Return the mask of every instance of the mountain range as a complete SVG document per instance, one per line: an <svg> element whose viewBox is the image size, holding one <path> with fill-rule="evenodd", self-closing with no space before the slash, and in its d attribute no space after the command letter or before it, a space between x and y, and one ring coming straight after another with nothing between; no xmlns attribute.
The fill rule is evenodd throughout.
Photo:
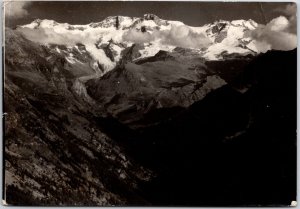
<svg viewBox="0 0 300 209"><path fill-rule="evenodd" d="M67 23L58 23L52 20L42 20L38 19L27 25L20 26L19 30L26 29L33 29L32 33L38 34L41 41L52 43L59 42L64 43L64 36L70 36L68 39L74 38L73 43L88 43L96 46L98 50L103 50L106 56L112 63L105 63L103 56L101 64L107 67L119 60L121 51L125 48L132 45L133 43L138 44L134 58L135 60L155 55L160 50L171 51L177 46L193 49L194 52L207 59L211 60L222 59L224 54L231 54L235 53L240 54L258 53L259 51L255 45L255 41L251 39L249 32L258 27L257 23L251 19L247 20L243 20L227 21L221 20L199 27L192 27L178 21L171 21L163 20L152 14L146 14L141 18L136 17L114 16L108 17L100 22L83 25L71 25ZM95 56L98 52L93 52L91 48L86 50ZM91 40L80 40L81 37L87 37ZM73 56L67 55L71 62ZM28 39L36 37L28 35ZM66 41L64 45L71 45ZM50 37L43 37L43 35L49 35ZM55 49L60 53L59 47ZM73 48L74 51L79 48ZM42 30L45 34L40 33ZM61 53L65 53L64 49ZM113 54L113 57L108 54Z"/></svg>
<svg viewBox="0 0 300 209"><path fill-rule="evenodd" d="M5 83L4 87L5 135L5 202L15 205L133 205L179 206L228 205L270 205L275 203L287 205L295 199L296 85L296 49L288 51L271 50L261 51L258 43L251 34L260 26L252 20L219 21L199 27L188 26L178 21L164 20L152 14L146 14L142 17L111 16L102 21L85 25L72 25L51 20L36 20L29 24L5 29Z"/></svg>

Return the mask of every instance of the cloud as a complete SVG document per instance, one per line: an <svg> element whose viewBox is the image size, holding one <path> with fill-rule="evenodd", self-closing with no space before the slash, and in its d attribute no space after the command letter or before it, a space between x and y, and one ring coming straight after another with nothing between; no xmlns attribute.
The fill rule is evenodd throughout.
<svg viewBox="0 0 300 209"><path fill-rule="evenodd" d="M297 32L297 16L296 18L297 10L297 4L295 3L291 3L290 5L289 3L283 11L284 14L289 18L289 22L290 22L288 30L293 33L296 34Z"/></svg>
<svg viewBox="0 0 300 209"><path fill-rule="evenodd" d="M249 32L249 36L255 41L256 48L261 52L265 52L270 49L281 50L291 50L297 47L297 40L296 27L294 19L285 17L284 16L280 16L270 21L267 25L260 25L254 30ZM292 10L290 6L287 11L291 12Z"/></svg>
<svg viewBox="0 0 300 209"><path fill-rule="evenodd" d="M208 47L211 43L210 39L203 34L201 33L197 33L191 30L188 26L182 25L178 26L172 26L171 30L170 31L166 33L162 32L161 33L162 42L165 44L169 44L171 45L178 46L186 48L199 48L199 49L203 48Z"/></svg>
<svg viewBox="0 0 300 209"><path fill-rule="evenodd" d="M297 10L297 4L295 3L291 3L290 5L289 3L283 11L287 16L296 16Z"/></svg>
<svg viewBox="0 0 300 209"><path fill-rule="evenodd" d="M274 10L283 14L288 18L290 23L289 27L289 31L296 34L297 32L297 16L296 18L297 12L297 4L295 3L290 3L284 8L278 8Z"/></svg>
<svg viewBox="0 0 300 209"><path fill-rule="evenodd" d="M211 42L205 35L201 33L197 33L191 30L188 26L183 25L175 26L177 25L172 25L170 30L158 31L160 30L155 30L151 33L147 32L142 32L135 30L137 29L132 29L125 33L124 33L122 37L124 41L128 41L136 43L146 43L150 42L154 40L158 40L162 43L160 44L165 44L182 47L187 48L198 48L200 49L208 46L212 43Z"/></svg>
<svg viewBox="0 0 300 209"><path fill-rule="evenodd" d="M260 25L254 30L245 35L250 37L255 40L253 42L258 51L262 52L266 52L266 51L271 49L280 50L291 50L297 47L297 19L296 15L297 11L297 3L289 3L283 8L278 8L273 11L281 12L280 13L285 16L280 16L271 20L270 22L265 25Z"/></svg>
<svg viewBox="0 0 300 209"><path fill-rule="evenodd" d="M36 29L26 28L17 28L18 32L19 31L29 40L43 44L47 43L48 44L69 45L74 45L78 43L82 43L88 35L77 34L65 33L59 33L55 32L52 28L40 28Z"/></svg>
<svg viewBox="0 0 300 209"><path fill-rule="evenodd" d="M287 18L282 16L278 17L272 20L268 23L266 27L272 31L282 31L286 30L289 25L289 22Z"/></svg>
<svg viewBox="0 0 300 209"><path fill-rule="evenodd" d="M133 42L139 44L150 42L154 40L155 38L155 36L154 35L149 33L150 32L143 32L145 33L135 30L137 29L131 29L127 31L127 32L123 34L122 39L125 41Z"/></svg>
<svg viewBox="0 0 300 209"><path fill-rule="evenodd" d="M99 37L97 33L82 33L75 30L71 31L65 29L55 30L52 28L39 28L35 29L18 27L17 31L21 32L28 40L42 44L54 44L61 45L74 46L79 43L84 44L87 50L95 60L97 60L102 63L104 68L110 69L114 67L114 63L109 60L102 49L97 49L95 44Z"/></svg>
<svg viewBox="0 0 300 209"><path fill-rule="evenodd" d="M297 34L297 15L296 17L297 11L297 4L295 3L291 3L293 4L288 4L285 10L285 14L289 17L290 24L289 29L289 31L295 34Z"/></svg>
<svg viewBox="0 0 300 209"><path fill-rule="evenodd" d="M5 5L5 17L8 18L16 19L24 17L28 15L28 11L26 9L27 6L31 4L31 2L25 1L7 1Z"/></svg>
<svg viewBox="0 0 300 209"><path fill-rule="evenodd" d="M111 62L107 57L102 49L98 49L94 44L99 41L99 34L103 34L107 39L106 32L100 28L98 29L82 31L78 30L69 30L63 27L42 27L33 29L26 27L18 27L16 30L20 32L29 40L42 44L55 44L62 45L73 46L79 43L84 44L87 50L95 60L99 61L103 66L105 68L110 69L114 67L115 63ZM155 30L151 32L142 32L135 29L131 29L126 32L120 37L117 36L118 42L129 41L136 43L148 43L157 40L162 44L166 44L176 46L187 48L201 48L206 47L212 43L204 34L197 33L193 31L187 26L182 25L180 26L172 26L170 30L163 30L165 31ZM45 25L49 24L51 26L52 22L48 20L44 20Z"/></svg>

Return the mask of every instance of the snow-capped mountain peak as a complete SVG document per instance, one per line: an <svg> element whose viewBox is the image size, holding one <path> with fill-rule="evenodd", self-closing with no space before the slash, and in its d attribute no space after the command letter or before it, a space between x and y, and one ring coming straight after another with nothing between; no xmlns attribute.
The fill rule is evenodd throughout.
<svg viewBox="0 0 300 209"><path fill-rule="evenodd" d="M256 28L258 25L254 20L250 19L248 20L237 20L231 21L231 24L237 26L242 26L246 28L251 30Z"/></svg>
<svg viewBox="0 0 300 209"><path fill-rule="evenodd" d="M41 28L53 28L55 26L60 25L60 23L57 23L57 22L53 20L43 19L44 20L40 19L37 19L35 20L29 24L21 26L19 27L26 28L36 29Z"/></svg>
<svg viewBox="0 0 300 209"><path fill-rule="evenodd" d="M249 20L245 20L237 20L229 21L223 20L215 21L214 23L205 25L206 31L205 31L207 35L213 43L211 46L209 46L204 56L208 59L213 59L213 60L222 58L222 54L240 54L259 53L253 46L252 40L247 36L247 32L255 29L258 25L256 22L250 19Z"/></svg>
<svg viewBox="0 0 300 209"><path fill-rule="evenodd" d="M110 16L101 21L82 25L72 25L68 23L59 23L53 20L45 20L38 19L29 24L21 26L17 29L24 33L27 38L31 40L45 45L50 44L64 45L75 50L77 44L81 44L85 46L85 51L80 53L89 53L95 62L103 65L106 71L112 69L121 58L122 51L135 44L135 54L134 59L138 59L153 56L160 51L171 51L177 47L188 48L206 59L211 60L222 59L224 54L237 54L244 55L257 52L250 38L245 36L246 32L253 30L257 27L257 23L252 20L237 20L231 21L221 20L198 27L189 26L180 21L164 20L153 14L146 14L142 17ZM72 56L68 56L68 60L76 61ZM93 64L97 67L99 64Z"/></svg>

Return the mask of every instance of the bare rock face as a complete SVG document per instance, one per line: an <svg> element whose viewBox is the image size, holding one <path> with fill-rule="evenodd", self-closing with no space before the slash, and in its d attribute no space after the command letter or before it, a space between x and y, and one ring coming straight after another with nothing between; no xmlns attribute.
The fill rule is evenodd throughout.
<svg viewBox="0 0 300 209"><path fill-rule="evenodd" d="M144 17L145 20L155 20L159 19L159 17L153 14L145 14Z"/></svg>

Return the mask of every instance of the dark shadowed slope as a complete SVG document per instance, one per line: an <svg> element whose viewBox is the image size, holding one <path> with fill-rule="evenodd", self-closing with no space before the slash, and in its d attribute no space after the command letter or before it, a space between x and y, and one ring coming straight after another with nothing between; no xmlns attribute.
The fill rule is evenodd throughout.
<svg viewBox="0 0 300 209"><path fill-rule="evenodd" d="M216 206L232 205L236 206L255 205L290 205L296 198L296 79L297 70L296 65L296 49L292 51L270 51L265 54L260 55L244 68L244 72L230 83L210 93L202 100L195 103L187 109L163 122L154 126L133 131L113 120L100 120L101 126L106 126L106 132L118 140L127 145L129 153L142 163L156 171L158 177L145 185L144 190L150 202L155 205ZM223 66L227 66L225 60Z"/></svg>

